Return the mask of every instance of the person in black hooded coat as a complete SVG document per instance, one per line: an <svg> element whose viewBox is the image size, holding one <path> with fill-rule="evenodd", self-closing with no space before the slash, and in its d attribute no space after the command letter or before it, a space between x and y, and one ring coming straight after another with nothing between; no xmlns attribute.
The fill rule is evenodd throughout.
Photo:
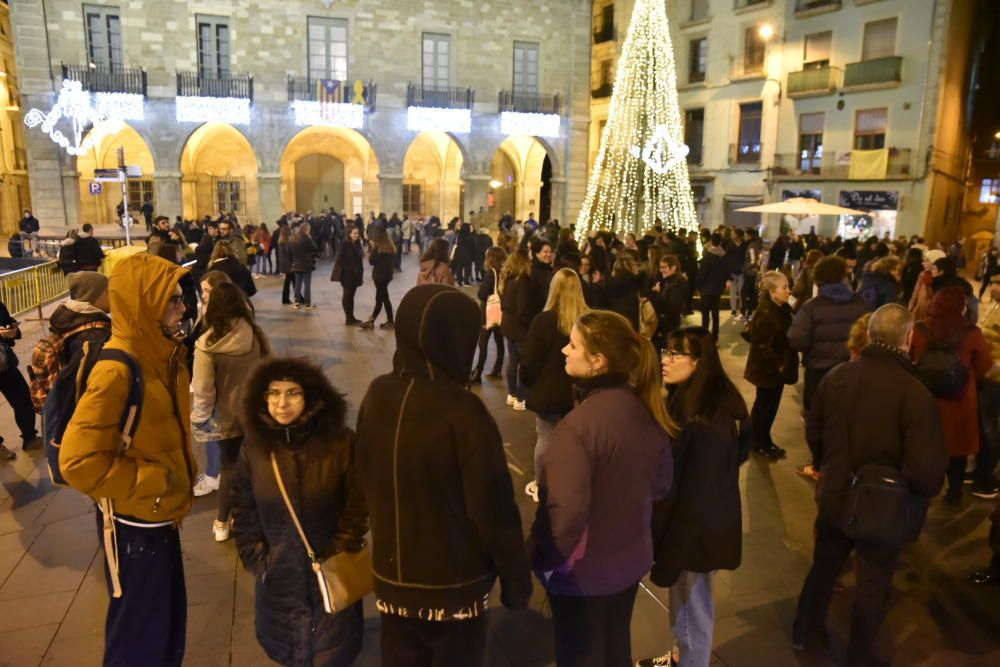
<svg viewBox="0 0 1000 667"><path fill-rule="evenodd" d="M483 662L486 633L486 607L496 578L501 581L500 601L509 609L525 608L530 598L531 583L521 524L498 426L480 398L466 389L482 319L476 303L455 287L429 283L412 288L401 301L396 318L396 348L392 372L376 378L369 387L358 414L358 474L370 509L377 608L382 613L381 642L383 665L433 664L439 667L475 667Z"/></svg>
<svg viewBox="0 0 1000 667"><path fill-rule="evenodd" d="M256 637L269 657L280 664L298 667L347 667L361 651L363 630L361 601L333 614L326 613L310 561L279 489L270 458L275 456L281 476L307 536L322 561L341 551L357 552L363 547L367 526L367 509L354 473L354 434L345 424L346 403L319 368L302 359L275 358L261 362L249 378L243 400L242 417L245 435L233 485L233 517L238 553L245 568L255 576Z"/></svg>

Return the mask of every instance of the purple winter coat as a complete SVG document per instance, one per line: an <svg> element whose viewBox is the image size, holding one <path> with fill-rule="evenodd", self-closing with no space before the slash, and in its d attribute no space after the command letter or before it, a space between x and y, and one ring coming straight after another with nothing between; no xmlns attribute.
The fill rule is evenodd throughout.
<svg viewBox="0 0 1000 667"><path fill-rule="evenodd" d="M547 448L541 453L536 471L540 501L530 538L534 570L551 595L598 596L616 594L639 581L650 569L654 559L650 526L653 501L666 495L671 484L673 468L670 439L623 377L604 375L586 383L587 396L555 427ZM552 572L546 582L545 573Z"/></svg>

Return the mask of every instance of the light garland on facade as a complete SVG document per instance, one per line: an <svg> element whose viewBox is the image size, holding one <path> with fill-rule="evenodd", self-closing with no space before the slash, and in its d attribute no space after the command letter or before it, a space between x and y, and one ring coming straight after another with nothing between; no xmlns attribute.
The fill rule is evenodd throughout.
<svg viewBox="0 0 1000 667"><path fill-rule="evenodd" d="M39 126L52 140L63 148L71 155L77 156L85 154L105 138L122 130L124 123L120 118L110 118L92 106L90 94L82 89L80 81L64 80L55 105L47 114L36 108L31 109L25 116L24 122L30 129ZM62 131L55 128L56 124L63 119L69 120L72 128L72 140ZM84 132L89 124L93 126L84 137Z"/></svg>
<svg viewBox="0 0 1000 667"><path fill-rule="evenodd" d="M364 124L364 106L360 104L340 103L326 103L299 100L292 102L291 106L294 113L294 121L297 126L322 126L361 129Z"/></svg>
<svg viewBox="0 0 1000 667"><path fill-rule="evenodd" d="M245 98L226 98L191 96L178 96L175 101L176 115L177 122L192 122L196 123L217 122L223 122L232 125L250 125L250 100Z"/></svg>
<svg viewBox="0 0 1000 667"><path fill-rule="evenodd" d="M501 133L507 135L520 134L539 137L554 138L560 137L561 131L561 117L557 114L528 113L514 112L502 112L500 119Z"/></svg>
<svg viewBox="0 0 1000 667"><path fill-rule="evenodd" d="M641 233L653 227L657 218L662 220L664 229L684 232L698 229L687 167L680 112L677 99L675 66L667 16L662 0L638 0L633 11L631 22L620 56L606 124L577 225L577 233L585 235L594 230Z"/></svg>
<svg viewBox="0 0 1000 667"><path fill-rule="evenodd" d="M145 119L144 109L145 97L140 94L99 92L95 94L96 109L110 118L115 118L127 121L141 121Z"/></svg>
<svg viewBox="0 0 1000 667"><path fill-rule="evenodd" d="M465 109L452 109L410 106L407 110L407 129L415 132L429 131L467 133L471 132L471 110Z"/></svg>

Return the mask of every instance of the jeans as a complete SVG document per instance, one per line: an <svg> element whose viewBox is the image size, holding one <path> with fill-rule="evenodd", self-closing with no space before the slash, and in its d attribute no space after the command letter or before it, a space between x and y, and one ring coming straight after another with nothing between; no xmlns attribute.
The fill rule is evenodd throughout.
<svg viewBox="0 0 1000 667"><path fill-rule="evenodd" d="M679 667L708 667L711 657L715 616L714 604L712 592L712 573L698 573L684 571L669 589L669 608L671 627L675 642L675 652L679 654Z"/></svg>
<svg viewBox="0 0 1000 667"><path fill-rule="evenodd" d="M508 394L513 396L520 400L524 400L525 392L524 387L519 378L519 369L521 354L521 348L519 343L507 337L507 352L506 378L508 389Z"/></svg>
<svg viewBox="0 0 1000 667"><path fill-rule="evenodd" d="M702 328L709 329L709 318L711 315L711 333L717 340L719 335L720 319L720 305L721 295L717 294L701 294L701 324Z"/></svg>
<svg viewBox="0 0 1000 667"><path fill-rule="evenodd" d="M742 303L741 298L743 286L743 273L733 274L730 284L730 307L733 314L737 314L742 312Z"/></svg>
<svg viewBox="0 0 1000 667"><path fill-rule="evenodd" d="M815 525L815 543L813 564L806 578L799 598L793 630L793 640L804 643L824 627L835 583L852 551L856 551L857 575L847 656L847 665L864 665L877 660L874 644L879 630L885 618L895 564L900 552L900 547L874 543L853 541L835 527L818 518Z"/></svg>
<svg viewBox="0 0 1000 667"><path fill-rule="evenodd" d="M497 326L490 329L483 328L480 333L478 344L478 359L476 370L480 373L484 370L487 356L490 338L492 337L495 343L497 350L496 358L493 367L496 372L503 368L504 356L504 339L500 331L500 327Z"/></svg>
<svg viewBox="0 0 1000 667"><path fill-rule="evenodd" d="M204 474L209 477L218 478L221 471L221 455L220 446L218 441L210 441L205 443L206 465Z"/></svg>
<svg viewBox="0 0 1000 667"><path fill-rule="evenodd" d="M226 522L230 518L232 503L232 480L235 467L238 458L243 436L222 440L217 443L221 455L220 460L221 464L218 494L218 510L217 519L221 522Z"/></svg>
<svg viewBox="0 0 1000 667"><path fill-rule="evenodd" d="M623 591L612 595L584 597L549 595L555 641L556 667L632 667L630 625L638 584L634 584Z"/></svg>
<svg viewBox="0 0 1000 667"><path fill-rule="evenodd" d="M993 483L995 470L1000 452L1000 383L984 379L979 388L981 427L982 434L980 450L976 458L975 480L984 483Z"/></svg>
<svg viewBox="0 0 1000 667"><path fill-rule="evenodd" d="M751 412L751 422L753 433L753 448L760 450L769 449L775 446L770 433L778 412L783 391L785 385L779 385L775 387L757 387L755 400Z"/></svg>
<svg viewBox="0 0 1000 667"><path fill-rule="evenodd" d="M311 305L311 282L312 272L294 272L294 284L295 302L299 304Z"/></svg>
<svg viewBox="0 0 1000 667"><path fill-rule="evenodd" d="M393 323L393 310L388 291L388 282L375 281L376 293L376 301L374 310L370 319L373 323L382 311L383 304L385 308L388 321Z"/></svg>
<svg viewBox="0 0 1000 667"><path fill-rule="evenodd" d="M557 413L536 413L536 443L534 451L534 464L536 472L539 469L541 457L547 448L553 431L564 416L563 414Z"/></svg>

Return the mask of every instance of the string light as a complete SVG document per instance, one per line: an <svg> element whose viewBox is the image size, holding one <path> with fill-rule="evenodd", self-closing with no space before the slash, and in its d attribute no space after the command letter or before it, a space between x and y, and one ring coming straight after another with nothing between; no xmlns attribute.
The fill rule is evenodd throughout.
<svg viewBox="0 0 1000 667"><path fill-rule="evenodd" d="M250 125L250 100L245 98L227 98L192 96L177 96L175 100L176 118L177 122L193 122L197 123L214 122L222 122L234 125Z"/></svg>
<svg viewBox="0 0 1000 667"><path fill-rule="evenodd" d="M642 233L654 226L657 218L662 220L664 229L685 232L698 229L686 160L686 153L676 88L676 72L666 13L662 0L637 0L621 54L609 108L609 114L577 224L578 231L584 235L597 230Z"/></svg>
<svg viewBox="0 0 1000 667"><path fill-rule="evenodd" d="M355 129L362 129L364 122L364 106L359 104L339 103L326 103L298 100L291 103L294 114L295 124L299 126L317 126L340 127Z"/></svg>
<svg viewBox="0 0 1000 667"><path fill-rule="evenodd" d="M500 120L501 133L505 135L525 135L550 138L559 138L561 129L561 120L558 114L527 113L517 112L502 112Z"/></svg>
<svg viewBox="0 0 1000 667"><path fill-rule="evenodd" d="M144 96L140 94L99 92L95 94L96 107L98 111L111 118L116 118L129 121L144 121Z"/></svg>
<svg viewBox="0 0 1000 667"><path fill-rule="evenodd" d="M454 109L423 107L416 107L410 106L407 111L407 129L415 132L430 131L465 133L471 132L471 111L467 109Z"/></svg>
<svg viewBox="0 0 1000 667"><path fill-rule="evenodd" d="M64 80L55 105L47 114L36 108L31 109L24 118L24 123L30 128L38 127L69 154L77 156L86 154L90 149L99 144L105 137L118 133L125 126L120 118L111 118L92 107L90 93L82 90L82 84L78 81ZM54 126L62 119L67 120L72 131L72 139ZM84 137L84 132L88 125L94 126Z"/></svg>

